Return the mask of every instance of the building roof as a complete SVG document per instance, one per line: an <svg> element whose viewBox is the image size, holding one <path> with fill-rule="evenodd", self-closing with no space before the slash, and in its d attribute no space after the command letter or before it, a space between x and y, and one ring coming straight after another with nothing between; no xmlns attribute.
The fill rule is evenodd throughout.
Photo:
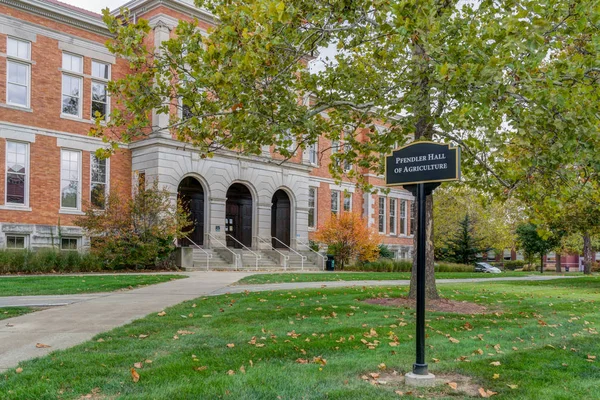
<svg viewBox="0 0 600 400"><path fill-rule="evenodd" d="M94 17L101 19L103 15L82 8L56 0L42 0L42 2L50 3L58 6L61 7L67 8L73 11L85 14L89 16Z"/></svg>

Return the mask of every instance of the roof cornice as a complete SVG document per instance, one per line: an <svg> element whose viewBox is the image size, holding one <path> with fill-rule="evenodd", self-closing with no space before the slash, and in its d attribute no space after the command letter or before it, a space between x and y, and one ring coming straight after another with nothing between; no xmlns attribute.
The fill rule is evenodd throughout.
<svg viewBox="0 0 600 400"><path fill-rule="evenodd" d="M103 21L100 17L94 17L91 15L68 7L64 7L58 4L37 0L0 0L0 4L4 4L13 8L44 17L62 23L89 31L98 34L105 36L112 36Z"/></svg>
<svg viewBox="0 0 600 400"><path fill-rule="evenodd" d="M217 18L206 10L198 8L194 4L179 0L131 0L117 9L111 11L111 14L116 15L120 15L120 11L122 8L129 9L132 13L141 14L148 12L160 6L164 6L187 15L189 15L209 24L215 25L217 22Z"/></svg>

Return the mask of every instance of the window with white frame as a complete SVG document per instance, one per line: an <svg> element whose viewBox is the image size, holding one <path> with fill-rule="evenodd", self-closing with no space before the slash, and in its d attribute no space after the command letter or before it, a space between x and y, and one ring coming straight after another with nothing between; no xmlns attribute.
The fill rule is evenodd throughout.
<svg viewBox="0 0 600 400"><path fill-rule="evenodd" d="M110 111L110 104L108 94L108 81L110 78L110 65L105 63L92 60L92 79L91 118L99 118L106 121L106 117Z"/></svg>
<svg viewBox="0 0 600 400"><path fill-rule="evenodd" d="M407 201L405 200L401 200L400 203L400 232L398 232L402 235L406 235L407 233Z"/></svg>
<svg viewBox="0 0 600 400"><path fill-rule="evenodd" d="M348 172L352 170L352 162L345 158L343 166L344 172ZM352 151L352 146L348 143L347 142L344 146L344 151L346 154Z"/></svg>
<svg viewBox="0 0 600 400"><path fill-rule="evenodd" d="M61 150L61 208L70 209L80 209L80 193L81 171L81 151L65 150Z"/></svg>
<svg viewBox="0 0 600 400"><path fill-rule="evenodd" d="M61 240L61 250L78 250L78 243L79 239L78 238L68 237L62 237Z"/></svg>
<svg viewBox="0 0 600 400"><path fill-rule="evenodd" d="M416 211L417 213L416 207L416 203L417 202L413 201L410 204L410 235L414 235L415 230L416 226L415 219L416 221Z"/></svg>
<svg viewBox="0 0 600 400"><path fill-rule="evenodd" d="M315 228L317 220L317 188L312 187L309 188L308 211L308 228Z"/></svg>
<svg viewBox="0 0 600 400"><path fill-rule="evenodd" d="M385 233L385 226L386 220L385 216L386 210L386 198L381 196L378 199L378 227L379 233Z"/></svg>
<svg viewBox="0 0 600 400"><path fill-rule="evenodd" d="M6 204L27 206L28 202L28 175L29 163L28 158L29 154L29 144L20 142L6 141Z"/></svg>
<svg viewBox="0 0 600 400"><path fill-rule="evenodd" d="M81 118L82 104L82 86L83 80L82 76L73 75L72 73L79 74L83 74L83 57L74 55L67 53L63 53L62 67L64 71L62 75L62 114L74 116Z"/></svg>
<svg viewBox="0 0 600 400"><path fill-rule="evenodd" d="M336 190L332 190L331 193L331 212L336 215L339 213L340 197L340 192Z"/></svg>
<svg viewBox="0 0 600 400"><path fill-rule="evenodd" d="M512 258L512 253L511 249L504 249L503 254L503 259L506 260L511 260Z"/></svg>
<svg viewBox="0 0 600 400"><path fill-rule="evenodd" d="M5 240L7 250L8 249L23 249L27 248L28 245L27 240L27 236L23 235L6 235Z"/></svg>
<svg viewBox="0 0 600 400"><path fill-rule="evenodd" d="M345 212L349 212L352 211L352 193L346 191L344 192L343 205L343 209Z"/></svg>
<svg viewBox="0 0 600 400"><path fill-rule="evenodd" d="M108 160L98 158L95 154L91 153L91 163L90 161L91 168L90 197L92 206L99 209L105 209L105 201L107 193L108 183Z"/></svg>
<svg viewBox="0 0 600 400"><path fill-rule="evenodd" d="M31 59L31 49L30 42L7 37L7 73L6 104L22 107L29 108L30 103Z"/></svg>
<svg viewBox="0 0 600 400"><path fill-rule="evenodd" d="M318 142L315 142L308 147L309 159L310 164L317 165L318 161Z"/></svg>
<svg viewBox="0 0 600 400"><path fill-rule="evenodd" d="M396 235L396 199L390 198L389 201L389 233L392 235Z"/></svg>

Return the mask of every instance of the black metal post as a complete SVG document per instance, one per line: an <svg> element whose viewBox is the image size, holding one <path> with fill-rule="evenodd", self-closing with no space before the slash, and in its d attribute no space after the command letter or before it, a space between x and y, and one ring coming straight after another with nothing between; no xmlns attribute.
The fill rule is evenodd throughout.
<svg viewBox="0 0 600 400"><path fill-rule="evenodd" d="M416 264L417 270L417 288L416 311L416 362L413 366L413 373L417 375L428 375L428 368L425 362L425 318L426 284L426 199L425 184L417 184L416 202L418 207L417 222L417 260Z"/></svg>

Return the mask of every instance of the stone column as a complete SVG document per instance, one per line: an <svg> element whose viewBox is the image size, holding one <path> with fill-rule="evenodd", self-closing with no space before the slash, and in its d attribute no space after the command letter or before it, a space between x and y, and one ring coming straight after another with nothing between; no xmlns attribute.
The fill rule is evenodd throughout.
<svg viewBox="0 0 600 400"><path fill-rule="evenodd" d="M257 204L257 212L258 214L254 220L258 222L258 229L256 230L257 234L260 238L265 239L265 241L259 241L254 238L253 242L258 249L264 248L271 249L269 244L271 241L271 219L272 203L263 201Z"/></svg>
<svg viewBox="0 0 600 400"><path fill-rule="evenodd" d="M170 138L171 136L168 129L169 125L169 115L160 113L153 109L152 116L152 127L155 132L152 136ZM153 29L154 31L154 44L157 56L160 57L164 52L160 47L163 42L169 40L171 29L167 24L160 20L159 19ZM168 102L168 99L164 100Z"/></svg>

